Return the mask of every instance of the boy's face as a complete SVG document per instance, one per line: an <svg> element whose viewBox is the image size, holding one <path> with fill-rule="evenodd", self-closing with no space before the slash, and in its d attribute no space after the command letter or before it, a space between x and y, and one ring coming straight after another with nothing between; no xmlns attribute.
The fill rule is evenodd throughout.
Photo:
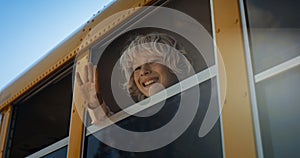
<svg viewBox="0 0 300 158"><path fill-rule="evenodd" d="M174 73L172 73L170 69L162 64L162 60L158 57L152 57L151 59L144 57L140 57L136 58L133 64L133 70L134 68L133 77L134 81L139 90L146 96L148 97L170 86L176 82L176 77Z"/></svg>

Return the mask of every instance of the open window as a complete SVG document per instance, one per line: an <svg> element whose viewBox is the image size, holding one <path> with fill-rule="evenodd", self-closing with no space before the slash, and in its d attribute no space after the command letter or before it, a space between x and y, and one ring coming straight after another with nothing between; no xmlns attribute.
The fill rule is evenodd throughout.
<svg viewBox="0 0 300 158"><path fill-rule="evenodd" d="M84 157L101 157L105 156L128 157L189 157L191 153L196 157L223 157L223 148L222 127L220 119L216 119L209 132L204 135L199 134L200 125L204 122L206 113L212 104L216 107L215 111L220 111L218 86L217 77L217 65L212 36L212 25L211 18L210 1L206 0L200 1L169 1L162 3L164 7L172 8L178 11L188 15L194 20L201 24L202 28L209 36L211 40L201 40L202 36L198 36L197 32L193 32L193 28L200 26L189 23L188 29L184 26L188 23L187 19L173 14L163 13L153 8L146 9L139 12L124 24L114 30L104 38L100 40L90 49L91 55L90 60L98 66L101 92L103 96L104 101L114 114L109 118L111 122L102 124L100 126L90 125L91 119L86 120L87 129L84 147ZM114 97L126 97L127 90L122 89L122 72L113 70L120 70L118 63L121 53L129 43L131 39L140 34L145 34L149 33L164 33L172 36L185 47L188 53L187 58L189 58L196 73L186 80L177 84L172 88L166 90L166 97L161 94L156 98L148 97L148 101L152 99L157 102L146 108L139 109L135 102L127 102L121 99L122 104ZM103 139L110 139L115 131L116 126L137 132L142 132L151 131L162 127L175 117L179 105L191 110L192 106L189 107L192 101L191 97L195 89L199 89L199 95L196 96L196 104L199 105L191 114L195 114L186 130L175 140L169 144L161 148L149 151L137 152L124 151L111 146L107 142L103 143ZM164 106L155 114L146 118L139 116L149 113L165 102L170 103L175 106ZM174 29L168 29L153 26L158 21L163 24L167 17L168 26ZM114 142L114 138L125 136L120 134L111 139L111 144L118 144L118 142ZM188 34L177 33L176 29L185 30ZM186 95L189 99L185 100L180 98L181 95ZM147 143L147 139L138 139L142 142ZM89 37L93 37L93 31L97 31L92 30ZM181 85L185 85L189 88L183 89ZM192 35L192 42L187 38ZM132 141L127 145L137 144ZM205 53L200 54L199 50ZM195 43L201 43L196 46ZM192 79L195 76L196 80ZM146 100L141 102L148 102Z"/></svg>

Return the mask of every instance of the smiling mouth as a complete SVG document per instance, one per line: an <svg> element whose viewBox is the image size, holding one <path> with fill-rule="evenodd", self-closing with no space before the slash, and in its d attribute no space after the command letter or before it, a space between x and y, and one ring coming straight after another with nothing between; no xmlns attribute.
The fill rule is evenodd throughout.
<svg viewBox="0 0 300 158"><path fill-rule="evenodd" d="M152 79L146 81L142 83L143 87L148 87L157 82L159 80L156 78Z"/></svg>

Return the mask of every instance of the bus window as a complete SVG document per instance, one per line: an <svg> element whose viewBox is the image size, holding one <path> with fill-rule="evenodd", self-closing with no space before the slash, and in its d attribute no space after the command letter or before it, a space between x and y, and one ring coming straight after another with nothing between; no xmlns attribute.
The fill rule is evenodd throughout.
<svg viewBox="0 0 300 158"><path fill-rule="evenodd" d="M248 28L251 53L250 53L252 60L247 62L253 63L254 85L256 99L253 103L257 103L258 119L257 123L260 130L257 136L261 135L261 142L258 141L259 155L266 158L273 157L298 157L300 153L298 149L300 140L299 134L300 130L298 121L300 118L299 90L300 70L300 47L299 43L300 37L300 23L298 19L300 18L300 12L298 8L300 2L291 0L284 1L274 0L254 1L256 0L246 0L245 3L247 14Z"/></svg>
<svg viewBox="0 0 300 158"><path fill-rule="evenodd" d="M122 51L127 48L131 41L139 35L160 34L166 34L174 38L176 42L181 44L186 51L185 56L192 64L196 76L208 71L208 69L216 67L212 37L211 38L212 30L210 6L210 2L206 0L200 1L177 1L166 2L166 7L173 8L190 15L192 18L201 23L210 40L204 40L194 32L190 30L199 26L188 22L175 15L159 14L159 11L153 12L148 16L140 18L139 22L129 26L123 26L129 28L119 31L122 33L113 33L108 36L109 41L101 41L95 44L91 49L91 61L97 65L101 93L104 101L113 114L109 119L113 122L99 126L90 124L91 120L87 118L87 134L85 140L84 153L84 157L192 157L223 157L223 151L222 147L223 141L221 130L221 120L217 119L211 130L204 136L199 136L199 130L210 105L213 104L219 107L217 82L215 74L204 79L199 77L197 81L192 80L193 76L189 76L192 82L187 83L188 80L175 84L175 90L171 88L166 90L167 96L158 95L162 100L152 98L151 96L145 100L140 101L139 99L132 97L132 100L126 100L121 97L128 98L127 91L120 86L124 79L121 75L120 66L118 63ZM170 136L175 139L159 148L146 151L142 149L134 151L127 150L116 147L120 144L116 139L122 139L123 135L116 131L119 127L126 130L140 133L162 129L171 122L176 117L181 106L191 112L181 116L189 118L187 115L193 115L193 118L184 131L180 135L176 135L176 129L162 134ZM141 148L151 142L158 142L162 141L155 137L134 138L134 133L132 139L125 143L127 147L138 146ZM155 27L139 27L148 22L153 22L161 15L168 17L168 25L176 28L171 30ZM153 99L156 103L139 111L135 111L135 103L142 104ZM184 89L176 89L176 85L185 85L190 88ZM186 30L189 29L188 35L180 32L176 32L176 29ZM193 103L197 104L197 109L191 110ZM127 114L128 110L132 110L135 112ZM204 55L198 52L205 50ZM189 41L190 35L194 41ZM193 42L201 44L195 46ZM195 91L199 90L199 96ZM186 125L183 120L182 125ZM201 45L206 47L199 48ZM188 23L189 27L185 27ZM193 36L189 33L193 32ZM117 100L120 96L121 100ZM153 114L153 111L158 112ZM134 140L139 142L138 144Z"/></svg>
<svg viewBox="0 0 300 158"><path fill-rule="evenodd" d="M10 145L6 147L6 157L23 157L28 156L66 137L68 137L70 117L72 97L72 80L71 69L65 69L49 78L47 82L42 84L39 88L29 94L13 105L13 114L10 135L8 139Z"/></svg>
<svg viewBox="0 0 300 158"><path fill-rule="evenodd" d="M300 18L300 12L298 8L300 2L291 0L284 1L276 0L275 1L271 0L258 1L252 0L246 0L249 25L248 27L250 35L254 71L256 75L257 74L277 65L284 62L292 59L300 55L300 48L299 44L300 36L300 24L299 20L294 20Z"/></svg>

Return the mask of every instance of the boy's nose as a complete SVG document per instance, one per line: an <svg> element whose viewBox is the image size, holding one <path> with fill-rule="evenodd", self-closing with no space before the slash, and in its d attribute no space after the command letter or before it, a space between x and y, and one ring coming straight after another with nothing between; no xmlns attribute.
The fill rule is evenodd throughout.
<svg viewBox="0 0 300 158"><path fill-rule="evenodd" d="M147 64L144 64L141 66L140 75L141 76L147 75L151 73L151 70L149 64L145 63Z"/></svg>

